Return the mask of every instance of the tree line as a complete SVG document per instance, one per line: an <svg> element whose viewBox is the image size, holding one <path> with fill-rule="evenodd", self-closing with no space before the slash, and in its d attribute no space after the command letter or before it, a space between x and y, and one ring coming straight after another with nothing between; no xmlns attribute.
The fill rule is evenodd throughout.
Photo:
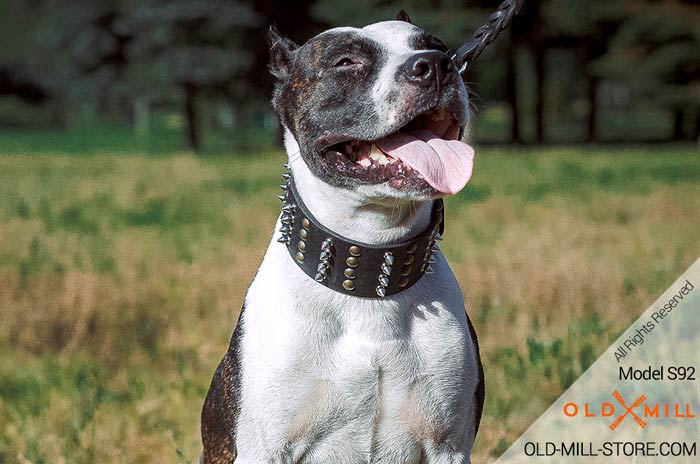
<svg viewBox="0 0 700 464"><path fill-rule="evenodd" d="M196 151L201 145L201 111L213 103L228 106L233 112L266 105L272 85L267 72L266 28L272 23L298 43L334 25L361 25L393 17L400 7L408 11L416 24L434 32L455 48L468 38L498 5L498 1L473 0L469 1L302 0L298 2L230 0L79 0L64 2L57 0L1 0L0 5L0 100L12 99L57 126L69 126L76 117L127 121L137 129L147 126L150 113L157 111L175 111L182 115L185 146ZM532 0L507 32L483 55L466 78L484 106L504 101L505 141L544 143L554 137L547 125L571 115L578 129L576 141L612 141L603 130L640 105L668 115L670 129L662 138L672 140L697 139L700 135L700 3L694 0ZM0 124L12 124L12 115L0 113ZM634 132L625 140L635 140Z"/></svg>

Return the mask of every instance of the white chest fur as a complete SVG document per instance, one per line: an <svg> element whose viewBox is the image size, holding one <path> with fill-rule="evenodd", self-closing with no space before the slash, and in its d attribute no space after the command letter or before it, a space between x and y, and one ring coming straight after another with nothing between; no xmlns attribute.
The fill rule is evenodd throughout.
<svg viewBox="0 0 700 464"><path fill-rule="evenodd" d="M242 384L240 410L236 428L238 451L237 464L256 463L449 463L467 462L474 435L474 393L478 379L474 344L469 335L461 290L441 253L436 254L435 273L426 275L410 289L384 299L362 299L337 293L313 281L294 264L286 249L274 237L246 298L241 351Z"/></svg>

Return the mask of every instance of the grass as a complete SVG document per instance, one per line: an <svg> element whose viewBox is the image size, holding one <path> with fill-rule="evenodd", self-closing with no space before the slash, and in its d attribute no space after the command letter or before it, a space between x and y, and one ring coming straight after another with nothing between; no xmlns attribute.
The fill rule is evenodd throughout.
<svg viewBox="0 0 700 464"><path fill-rule="evenodd" d="M199 412L214 369L225 350L245 292L266 247L279 205L275 197L283 156L279 152L252 153L244 157L144 157L121 153L81 155L6 149L0 163L0 463L193 463L200 452ZM460 282L481 343L487 378L487 401L475 458L476 463L498 456L571 383L646 306L700 255L696 226L700 221L700 159L696 150L682 147L606 151L601 149L482 150L478 155L474 178L465 191L447 201L447 233L443 247Z"/></svg>

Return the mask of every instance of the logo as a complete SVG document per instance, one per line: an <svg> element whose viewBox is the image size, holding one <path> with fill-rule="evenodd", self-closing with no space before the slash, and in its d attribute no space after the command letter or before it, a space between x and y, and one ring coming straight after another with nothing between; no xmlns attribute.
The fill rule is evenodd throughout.
<svg viewBox="0 0 700 464"><path fill-rule="evenodd" d="M627 401L621 395L618 390L613 390L612 395L616 402L602 402L598 405L584 402L581 406L575 402L566 403L563 408L564 415L570 418L581 416L587 419L602 417L614 419L609 425L610 430L616 430L620 425L628 417L632 420L642 429L646 428L650 419L666 418L671 419L692 419L698 417L691 410L690 404L672 403L660 403L652 404L647 401L648 397L644 394L637 397L635 401L628 405Z"/></svg>
<svg viewBox="0 0 700 464"><path fill-rule="evenodd" d="M641 395L632 405L633 406L628 407L620 394L617 390L614 390L613 395L618 401L625 409L625 412L621 415L612 423L608 426L611 430L615 430L618 426L625 418L629 414L631 414L637 424L643 429L648 425L632 410L639 406L646 401L647 397L645 395Z"/></svg>

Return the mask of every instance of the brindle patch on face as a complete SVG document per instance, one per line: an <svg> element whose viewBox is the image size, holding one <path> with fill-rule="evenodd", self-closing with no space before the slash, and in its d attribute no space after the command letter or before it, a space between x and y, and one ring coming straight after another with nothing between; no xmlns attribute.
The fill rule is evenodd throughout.
<svg viewBox="0 0 700 464"><path fill-rule="evenodd" d="M417 173L396 168L371 167L370 172L362 173L363 167L341 162L332 152L328 157L323 150L337 143L352 140L376 140L396 131L415 117L437 107L445 109L464 125L462 114L466 119L465 98L461 96L459 87L438 89L419 89L409 84L397 69L389 75L391 90L382 103L382 107L391 107L393 116L389 117L373 98L372 91L388 62L394 67L396 60L412 50L437 49L444 46L439 40L414 26L402 23L401 34L380 34L352 28L340 28L327 31L311 39L304 45L289 53L287 74L277 84L273 99L273 104L284 126L289 129L299 146L301 157L316 176L334 186L353 189L362 184L374 184L386 182L396 188L412 189L425 195L431 189ZM396 47L396 40L404 41L402 46ZM385 44L384 40L395 42Z"/></svg>
<svg viewBox="0 0 700 464"><path fill-rule="evenodd" d="M372 108L372 102L369 96L370 88L383 64L385 58L380 46L369 38L363 37L359 31L347 30L327 31L313 38L295 52L288 81L280 84L273 103L285 126L291 131L299 145L303 159L315 174L332 184L349 187L347 178L340 173L329 170L317 152L315 143L319 138L336 133L359 137L364 135L371 127L380 125ZM335 66L344 59L357 63L350 66Z"/></svg>

